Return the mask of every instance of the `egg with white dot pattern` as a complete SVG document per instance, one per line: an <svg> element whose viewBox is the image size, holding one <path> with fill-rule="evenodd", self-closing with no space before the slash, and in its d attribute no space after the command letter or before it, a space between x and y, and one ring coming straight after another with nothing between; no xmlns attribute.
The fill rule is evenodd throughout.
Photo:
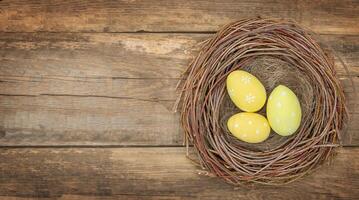
<svg viewBox="0 0 359 200"><path fill-rule="evenodd" d="M270 131L270 127L266 118L263 116L259 114L255 113L241 112L234 115L229 118L227 122L227 126L229 131L237 138L245 142L250 143L259 143L264 141L269 137Z"/></svg>
<svg viewBox="0 0 359 200"><path fill-rule="evenodd" d="M233 103L239 108L244 111L249 112L255 112L259 110L264 106L266 99L266 93L265 89L263 85L256 77L249 73L245 71L241 70L235 70L229 74L226 81L227 91Z"/></svg>
<svg viewBox="0 0 359 200"><path fill-rule="evenodd" d="M300 125L302 113L301 112L301 108L300 103L297 97L293 91L287 87L283 85L278 85L271 93L269 96L266 109L268 121L273 131L282 136L286 136L291 135L296 132Z"/></svg>

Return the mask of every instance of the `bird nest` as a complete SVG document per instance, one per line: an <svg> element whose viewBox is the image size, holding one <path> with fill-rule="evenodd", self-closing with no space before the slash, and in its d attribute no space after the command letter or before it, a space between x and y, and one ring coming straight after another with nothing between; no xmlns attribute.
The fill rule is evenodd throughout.
<svg viewBox="0 0 359 200"><path fill-rule="evenodd" d="M333 148L339 146L340 133L347 119L347 115L343 89L336 74L333 57L322 49L314 39L314 34L302 28L294 22L275 19L248 19L232 23L222 28L211 38L202 43L201 49L198 55L190 64L181 83L182 87L181 94L178 100L178 109L181 114L181 121L186 140L193 145L198 155L198 160L203 168L233 184L237 185L246 182L253 182L267 184L283 184L294 180L316 168L330 157L333 153ZM278 84L284 84L291 88L300 100L303 115L300 127L293 136L283 137L271 133L269 139L259 144L248 144L237 139L227 130L226 123L230 116L240 111L231 101L226 91L226 79L228 74L239 69L248 71L257 77L263 84L269 94ZM265 115L265 107L258 112Z"/></svg>

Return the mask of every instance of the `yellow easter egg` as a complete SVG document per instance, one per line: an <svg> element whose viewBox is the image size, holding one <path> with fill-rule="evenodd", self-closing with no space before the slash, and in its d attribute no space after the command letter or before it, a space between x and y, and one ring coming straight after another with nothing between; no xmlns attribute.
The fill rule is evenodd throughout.
<svg viewBox="0 0 359 200"><path fill-rule="evenodd" d="M228 93L231 99L236 106L242 110L248 112L255 112L259 110L264 106L266 99L266 92L264 87L260 81L256 77L249 73L245 71L241 70L237 70L230 73L227 78L226 83Z"/></svg>
<svg viewBox="0 0 359 200"><path fill-rule="evenodd" d="M278 134L282 136L287 136L293 134L299 128L301 120L302 113L301 112L301 107L298 99L294 92L287 87L282 85L279 85L272 91L268 99L266 110L269 123L272 129Z"/></svg>
<svg viewBox="0 0 359 200"><path fill-rule="evenodd" d="M227 122L227 126L229 131L237 138L245 142L250 143L258 143L262 142L268 138L270 133L270 127L266 118L259 114L255 113L242 112L231 116Z"/></svg>

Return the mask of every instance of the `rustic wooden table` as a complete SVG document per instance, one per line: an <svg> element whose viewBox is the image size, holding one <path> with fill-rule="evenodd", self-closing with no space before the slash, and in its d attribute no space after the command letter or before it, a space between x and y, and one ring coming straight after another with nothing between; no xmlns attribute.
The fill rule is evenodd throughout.
<svg viewBox="0 0 359 200"><path fill-rule="evenodd" d="M359 124L356 120L359 112L358 103L354 98L355 93L346 73L338 66L338 74L345 88L352 119L345 133L344 147L337 150L337 155L331 163L298 181L281 187L263 186L235 188L216 178L202 175L202 170L186 159L182 143L183 139L178 114L171 112L176 95L175 87L183 71L197 50L196 44L208 38L222 25L241 18L257 16L291 18L319 33L324 42L332 46L347 64L355 84L359 89L359 2L355 0L335 1L289 1L241 0L196 1L192 0L160 1L155 0L141 1L134 0L114 1L85 1L65 0L41 1L1 0L0 6L0 199L42 198L47 199L118 199L238 199L354 199L359 197Z"/></svg>

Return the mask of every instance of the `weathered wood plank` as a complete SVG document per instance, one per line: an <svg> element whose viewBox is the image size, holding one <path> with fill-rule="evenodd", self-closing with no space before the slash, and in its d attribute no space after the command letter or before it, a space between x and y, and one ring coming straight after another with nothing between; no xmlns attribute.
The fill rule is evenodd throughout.
<svg viewBox="0 0 359 200"><path fill-rule="evenodd" d="M228 0L203 1L187 0L168 1L164 0L138 1L78 1L72 0L62 1L58 0L52 1L38 1L34 0L28 1L14 0L10 1L2 0L0 4L0 31L15 32L30 32L39 31L62 32L133 32L138 31L171 32L216 31L221 26L232 21L244 18L260 16L264 17L291 18L319 33L358 34L359 8L358 1L352 0L338 1L334 0L326 1L301 1L297 0L291 1L282 0L269 2L262 0L256 1L246 0L242 1Z"/></svg>
<svg viewBox="0 0 359 200"><path fill-rule="evenodd" d="M62 199L87 198L91 196L95 198L104 198L161 199L234 199L242 198L247 199L355 199L359 194L359 148L344 148L338 149L338 154L330 165L326 165L297 181L283 186L259 186L234 188L217 178L203 175L203 171L186 158L184 148L122 148L116 149L108 148L102 149L98 148L42 149L20 148L22 149L1 149L0 154L0 180L0 197L5 198L9 197L36 198L58 198Z"/></svg>
<svg viewBox="0 0 359 200"><path fill-rule="evenodd" d="M210 34L72 34L44 33L0 33L0 141L1 145L178 145L182 143L182 136L178 121L178 115L173 113L171 109L176 98L175 87L184 69L196 52L196 44L208 38ZM351 73L355 76L359 73L359 40L358 36L346 36L324 35L322 40L332 46L343 58L348 65ZM355 107L355 100L352 86L345 75L342 67L337 67L347 94L350 106ZM359 125L353 122L349 127L348 133L352 135L352 141L346 140L345 144L359 144ZM359 88L359 78L354 77L357 88Z"/></svg>
<svg viewBox="0 0 359 200"><path fill-rule="evenodd" d="M56 76L57 78L76 77L88 77L99 78L103 77L124 78L179 78L191 59L196 55L200 42L210 38L211 34L92 34L54 33L0 33L0 74L3 76L25 76L36 77ZM332 47L348 66L351 74L355 75L359 75L359 36L327 35L321 35L320 37L323 43ZM345 74L345 71L337 60L338 74Z"/></svg>
<svg viewBox="0 0 359 200"><path fill-rule="evenodd" d="M178 113L173 113L172 108L174 101L132 99L128 98L114 97L108 97L40 95L41 96L0 96L0 144L3 146L17 146L52 145L56 146L67 145L182 145L182 132L179 123L179 118ZM350 111L352 119L345 133L344 145L359 145L359 140L358 134L359 130L359 124L355 122L359 117L357 108L354 114L352 108Z"/></svg>
<svg viewBox="0 0 359 200"><path fill-rule="evenodd" d="M51 145L55 146L70 145L119 145L123 146L140 145L181 145L183 141L182 136L182 131L180 126L178 113L173 113L172 108L174 101L150 100L133 99L116 97L67 96L40 95L42 96L0 96L0 142L1 146L22 146ZM359 117L357 108L355 113L350 109L352 119L344 135L344 145L358 145L359 141L358 133L359 127L355 120Z"/></svg>
<svg viewBox="0 0 359 200"><path fill-rule="evenodd" d="M171 109L174 101L152 100L143 100L135 98L111 97L71 96L43 95L41 96L0 96L0 129L1 135L0 141L1 145L100 145L177 145L182 144L182 136L179 125L179 120L178 115L174 114Z"/></svg>
<svg viewBox="0 0 359 200"><path fill-rule="evenodd" d="M33 77L11 76L0 76L0 95L7 96L74 96L85 97L83 96L93 97L134 99L147 101L175 101L178 95L176 87L180 79L162 79L158 78L152 79L133 79L104 77L100 78L82 77L57 77L39 76ZM351 105L355 105L354 93L354 89L350 79L346 76L340 76L339 79L343 86L348 100ZM359 77L351 77L356 87L359 88ZM359 90L355 91L359 96Z"/></svg>

